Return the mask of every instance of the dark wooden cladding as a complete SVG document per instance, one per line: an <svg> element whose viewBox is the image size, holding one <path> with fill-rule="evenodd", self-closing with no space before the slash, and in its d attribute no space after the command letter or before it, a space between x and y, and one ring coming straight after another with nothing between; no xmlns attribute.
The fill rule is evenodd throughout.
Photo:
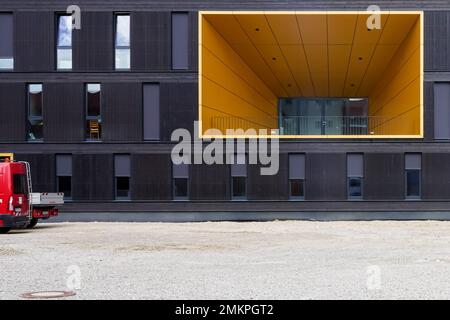
<svg viewBox="0 0 450 320"><path fill-rule="evenodd" d="M367 153L364 157L364 178L363 195L365 200L399 200L405 198L404 154L398 153L388 154L386 153Z"/></svg>
<svg viewBox="0 0 450 320"><path fill-rule="evenodd" d="M425 54L424 65L425 71L446 71L450 70L450 11L446 11L425 11L424 18L424 48Z"/></svg>
<svg viewBox="0 0 450 320"><path fill-rule="evenodd" d="M72 175L72 194L73 200L113 200L113 178L112 174L114 166L113 161L113 156L109 154L72 154L72 161L73 170Z"/></svg>
<svg viewBox="0 0 450 320"><path fill-rule="evenodd" d="M434 95L433 82L424 82L424 120L423 118L424 124L424 139L427 141L432 141L434 138Z"/></svg>
<svg viewBox="0 0 450 320"><path fill-rule="evenodd" d="M160 90L160 98L161 108L160 112L161 118L161 140L166 141L170 141L171 134L175 129L182 128L188 129L193 134L193 123L198 117L198 87L197 83L189 83L173 82L171 83L161 83Z"/></svg>
<svg viewBox="0 0 450 320"><path fill-rule="evenodd" d="M230 166L225 164L209 165L201 164L203 165L191 165L189 182L190 198L192 200L230 200Z"/></svg>
<svg viewBox="0 0 450 320"><path fill-rule="evenodd" d="M142 129L142 85L139 83L102 83L102 107L101 111L103 123L102 130L102 141L142 141L143 134Z"/></svg>
<svg viewBox="0 0 450 320"><path fill-rule="evenodd" d="M43 83L43 92L44 138L44 142L82 142L84 139L84 83L62 83Z"/></svg>
<svg viewBox="0 0 450 320"><path fill-rule="evenodd" d="M422 153L422 199L433 200L446 199L450 199L450 153Z"/></svg>
<svg viewBox="0 0 450 320"><path fill-rule="evenodd" d="M150 70L171 70L171 12L156 12L140 11L131 13L131 68L133 71Z"/></svg>
<svg viewBox="0 0 450 320"><path fill-rule="evenodd" d="M55 69L55 13L46 11L19 11L14 14L14 66L15 71L26 72L47 72Z"/></svg>
<svg viewBox="0 0 450 320"><path fill-rule="evenodd" d="M0 141L5 142L22 142L25 140L26 102L26 87L24 83L2 83L0 86Z"/></svg>
<svg viewBox="0 0 450 320"><path fill-rule="evenodd" d="M15 161L25 161L30 163L31 174L32 180L32 192L56 192L55 160L55 156L52 154L15 154Z"/></svg>
<svg viewBox="0 0 450 320"><path fill-rule="evenodd" d="M172 200L172 164L170 154L133 154L131 157L131 183L130 188L132 200Z"/></svg>
<svg viewBox="0 0 450 320"><path fill-rule="evenodd" d="M190 12L189 15L189 45L190 43L189 52L190 56L189 57L189 70L195 71L198 70L198 38L199 36L198 31L199 33L198 26L198 12Z"/></svg>
<svg viewBox="0 0 450 320"><path fill-rule="evenodd" d="M113 70L114 66L113 43L113 12L96 12L82 11L81 20L81 30L73 29L73 71L106 71Z"/></svg>
<svg viewBox="0 0 450 320"><path fill-rule="evenodd" d="M306 154L306 159L305 200L343 200L347 198L346 185L346 154L337 154L327 153L323 154L315 153Z"/></svg>
<svg viewBox="0 0 450 320"><path fill-rule="evenodd" d="M279 163L279 170L277 174L273 175L261 175L260 167L268 167L258 164L248 165L247 183L248 189L248 200L288 200L289 196L288 183L288 159L287 154L280 154Z"/></svg>

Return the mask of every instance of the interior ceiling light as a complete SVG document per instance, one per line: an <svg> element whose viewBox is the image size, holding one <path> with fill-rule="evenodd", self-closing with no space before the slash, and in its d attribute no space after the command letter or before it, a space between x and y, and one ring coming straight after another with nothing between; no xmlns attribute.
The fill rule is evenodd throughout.
<svg viewBox="0 0 450 320"><path fill-rule="evenodd" d="M356 85L352 83L350 86L353 87Z"/></svg>
<svg viewBox="0 0 450 320"><path fill-rule="evenodd" d="M362 57L358 57L358 58L360 61L364 59Z"/></svg>
<svg viewBox="0 0 450 320"><path fill-rule="evenodd" d="M258 32L261 30L259 28L255 28L255 31Z"/></svg>
<svg viewBox="0 0 450 320"><path fill-rule="evenodd" d="M363 98L349 98L348 100L353 102L362 101L365 99Z"/></svg>
<svg viewBox="0 0 450 320"><path fill-rule="evenodd" d="M276 57L273 57L272 60L275 61L276 59Z"/></svg>

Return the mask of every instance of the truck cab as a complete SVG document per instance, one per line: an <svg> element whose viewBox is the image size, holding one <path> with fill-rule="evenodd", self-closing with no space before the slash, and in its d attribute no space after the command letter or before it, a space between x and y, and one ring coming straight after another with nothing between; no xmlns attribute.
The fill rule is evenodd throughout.
<svg viewBox="0 0 450 320"><path fill-rule="evenodd" d="M30 193L29 168L27 163L23 162L12 162L6 158L3 162L0 162L0 233L8 232L12 228L25 226L30 223L31 215Z"/></svg>

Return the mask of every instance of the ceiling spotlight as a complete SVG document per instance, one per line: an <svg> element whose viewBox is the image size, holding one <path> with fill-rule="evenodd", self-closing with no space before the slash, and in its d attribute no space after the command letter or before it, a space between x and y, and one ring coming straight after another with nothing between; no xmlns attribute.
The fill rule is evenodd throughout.
<svg viewBox="0 0 450 320"><path fill-rule="evenodd" d="M289 87L291 87L291 84L286 85Z"/></svg>
<svg viewBox="0 0 450 320"><path fill-rule="evenodd" d="M364 59L362 57L358 57L358 61L359 59L360 61Z"/></svg>
<svg viewBox="0 0 450 320"><path fill-rule="evenodd" d="M276 61L276 57L273 57L272 60L275 61Z"/></svg>
<svg viewBox="0 0 450 320"><path fill-rule="evenodd" d="M352 84L349 85L352 87L354 87L356 85L352 83Z"/></svg>
<svg viewBox="0 0 450 320"><path fill-rule="evenodd" d="M261 30L258 28L256 28L255 31L258 32Z"/></svg>

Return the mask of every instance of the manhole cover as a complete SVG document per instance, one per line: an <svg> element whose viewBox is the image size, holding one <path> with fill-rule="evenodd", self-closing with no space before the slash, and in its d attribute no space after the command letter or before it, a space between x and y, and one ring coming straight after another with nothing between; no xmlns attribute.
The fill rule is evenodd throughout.
<svg viewBox="0 0 450 320"><path fill-rule="evenodd" d="M75 294L77 293L70 291L44 291L40 292L32 292L26 293L21 295L22 298L29 299L52 299L68 297L77 295Z"/></svg>

